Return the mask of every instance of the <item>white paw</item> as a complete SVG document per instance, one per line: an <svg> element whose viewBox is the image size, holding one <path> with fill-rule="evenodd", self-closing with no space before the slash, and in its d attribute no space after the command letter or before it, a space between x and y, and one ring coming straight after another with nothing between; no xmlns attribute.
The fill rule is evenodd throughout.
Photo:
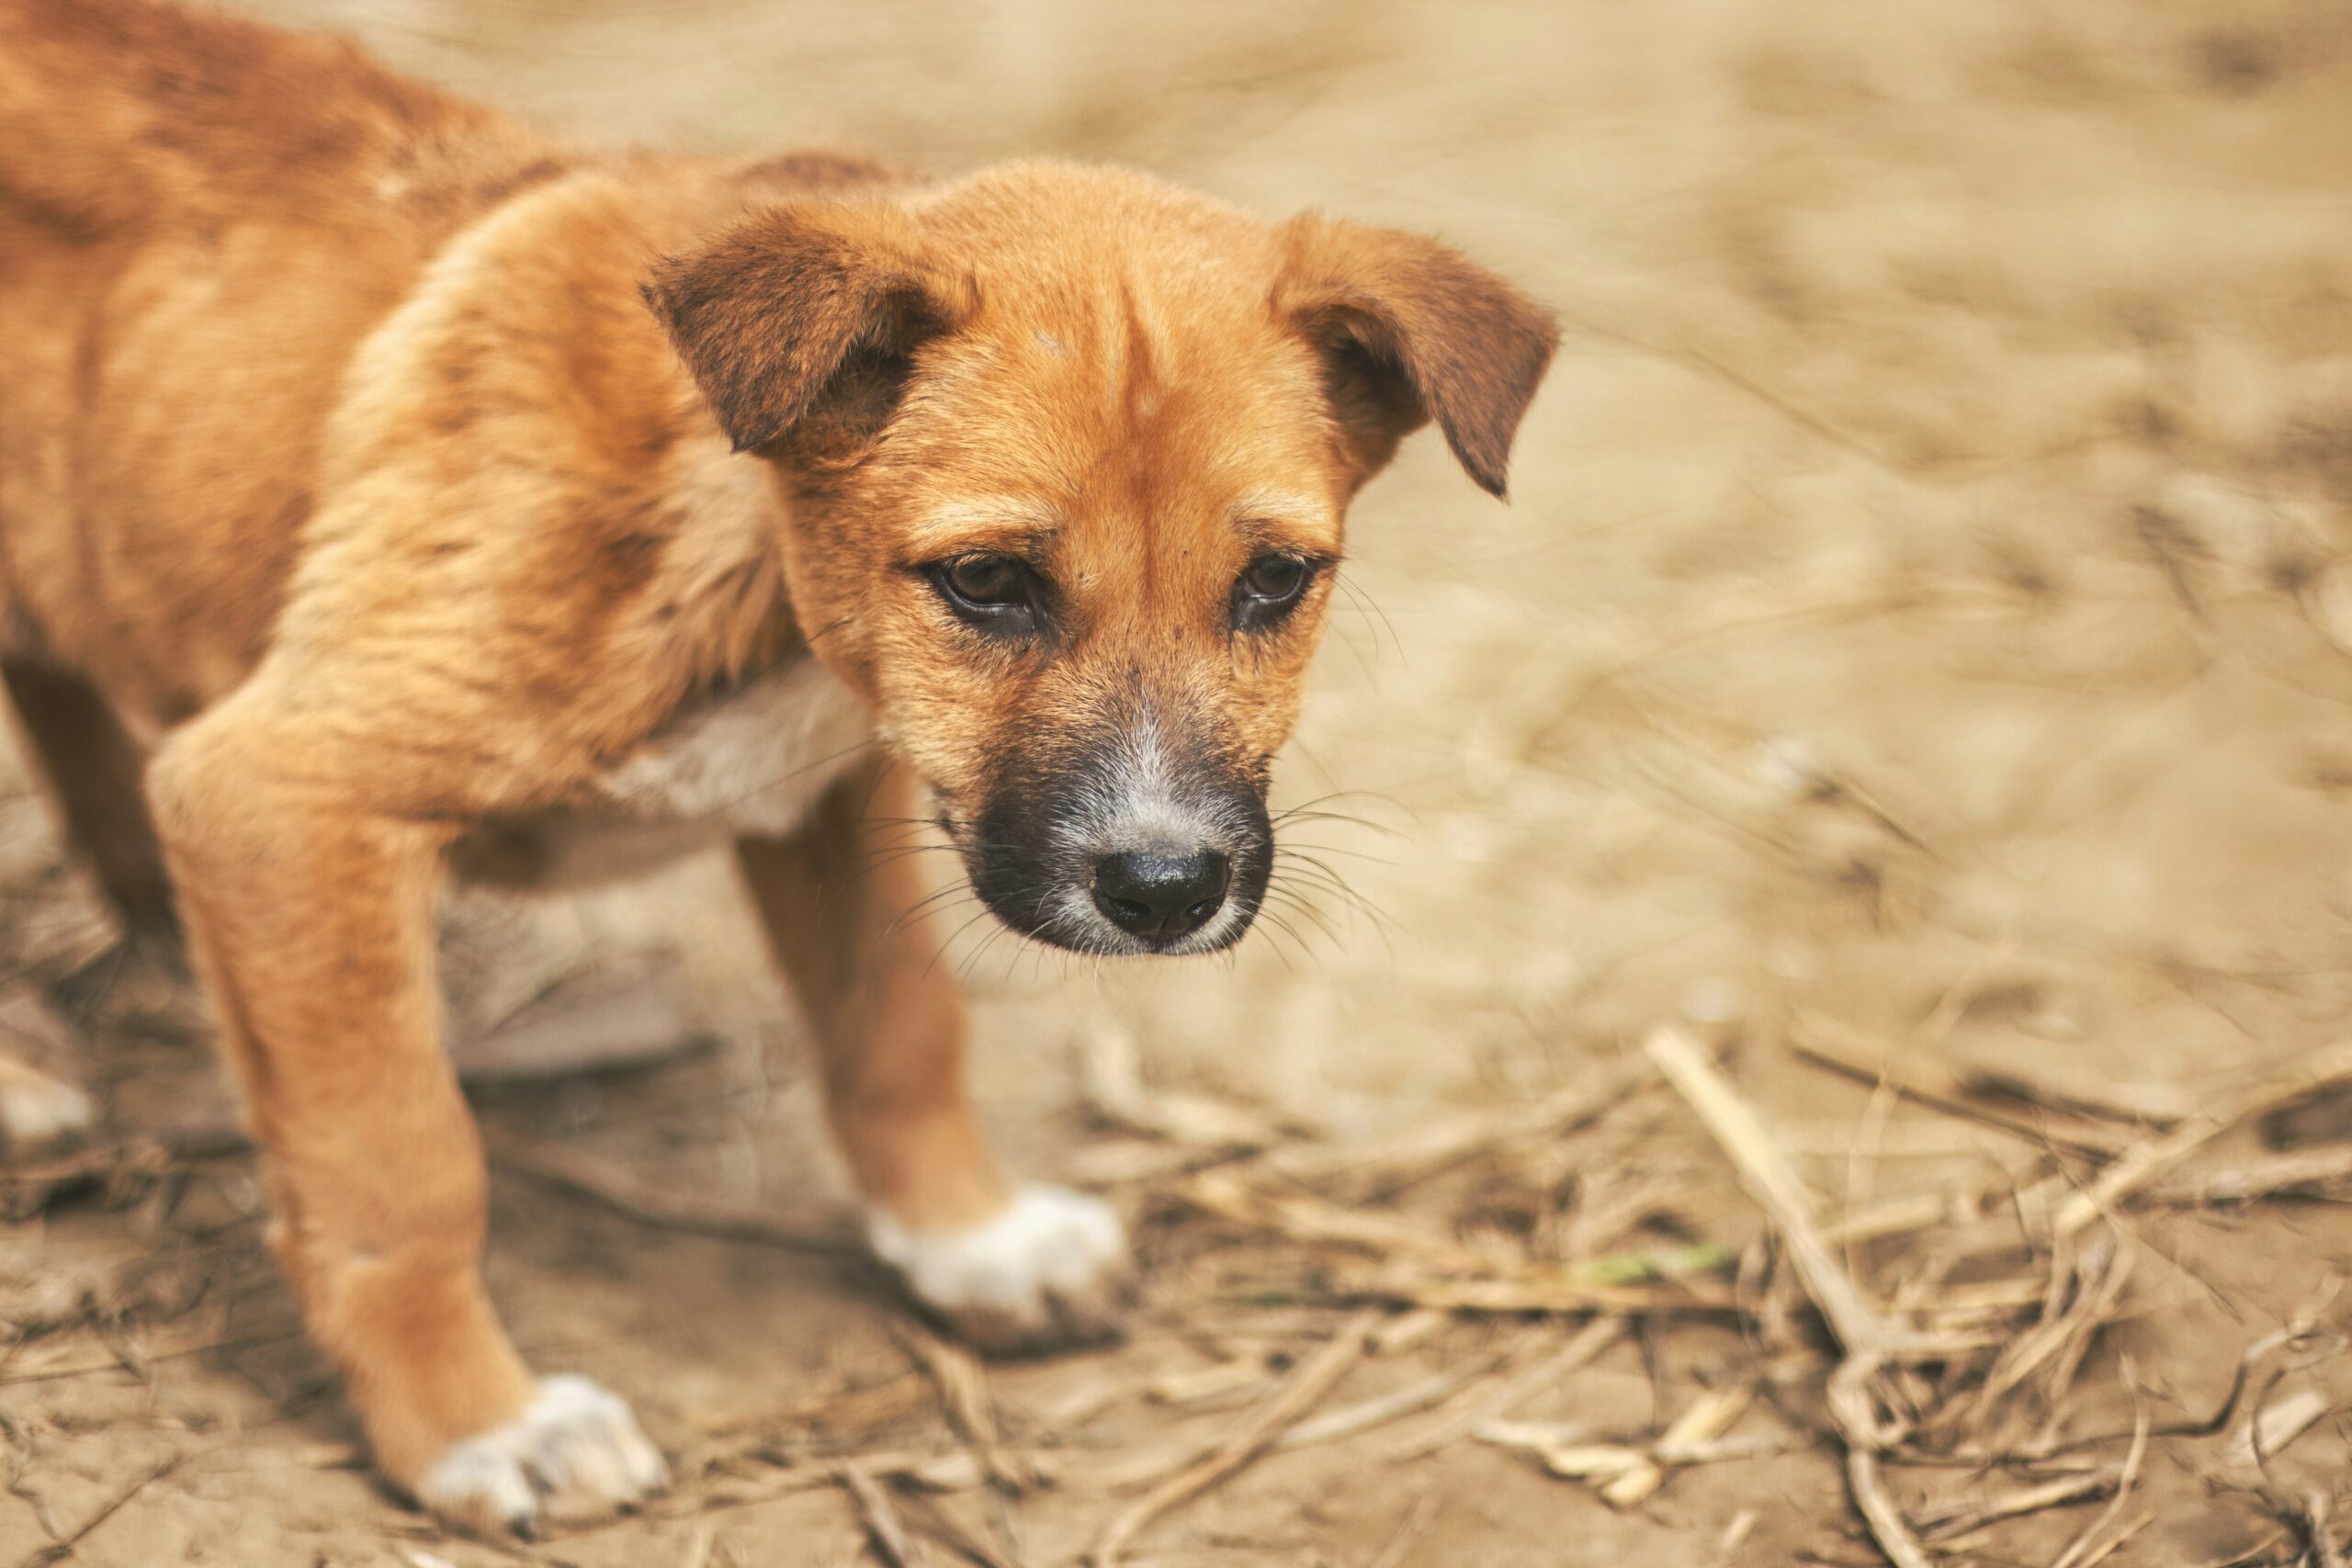
<svg viewBox="0 0 2352 1568"><path fill-rule="evenodd" d="M876 1254L900 1271L913 1293L974 1343L991 1349L1029 1349L1103 1338L1114 1334L1132 1279L1125 1229L1115 1212L1099 1200L1053 1186L1023 1187L1001 1214L978 1225L956 1231L916 1231L878 1212L869 1219L869 1236Z"/></svg>
<svg viewBox="0 0 2352 1568"><path fill-rule="evenodd" d="M540 1380L536 1397L520 1418L452 1445L425 1472L415 1487L418 1501L445 1522L478 1536L530 1535L540 1519L571 1523L605 1517L668 1486L667 1467L622 1401L586 1378L565 1375Z"/></svg>
<svg viewBox="0 0 2352 1568"><path fill-rule="evenodd" d="M0 1148L21 1154L36 1152L82 1135L90 1126L96 1114L91 1100L81 1089L19 1064L11 1063L0 1077Z"/></svg>

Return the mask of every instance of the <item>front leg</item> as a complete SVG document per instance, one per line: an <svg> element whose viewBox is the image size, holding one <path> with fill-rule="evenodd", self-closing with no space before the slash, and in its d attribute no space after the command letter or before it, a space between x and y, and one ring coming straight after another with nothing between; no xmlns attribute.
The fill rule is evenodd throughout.
<svg viewBox="0 0 2352 1568"><path fill-rule="evenodd" d="M441 1046L431 908L447 829L426 819L383 815L336 776L333 740L275 712L249 691L178 734L159 757L149 781L193 956L220 1017L219 1039L242 1088L273 1202L272 1239L313 1338L339 1367L384 1473L443 1517L475 1531L527 1530L539 1516L587 1516L631 1502L663 1483L662 1461L619 1401L579 1377L533 1381L501 1327L480 1273L488 1191L480 1136Z"/></svg>
<svg viewBox="0 0 2352 1568"><path fill-rule="evenodd" d="M976 1342L991 1348L1027 1348L1105 1337L1114 1330L1130 1276L1123 1225L1101 1201L1058 1188L1009 1185L978 1130L966 1088L962 1001L941 962L939 924L922 906L926 891L913 855L890 849L912 817L916 792L903 768L886 764L879 777L865 770L835 785L790 837L739 840L738 857L776 960L799 997L820 1051L827 1116L866 1209L874 1249L902 1274L915 1295Z"/></svg>

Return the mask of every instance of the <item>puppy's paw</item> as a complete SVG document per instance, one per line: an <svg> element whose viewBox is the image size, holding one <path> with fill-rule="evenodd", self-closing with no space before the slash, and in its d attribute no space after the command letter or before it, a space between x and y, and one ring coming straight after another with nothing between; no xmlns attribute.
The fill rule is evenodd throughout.
<svg viewBox="0 0 2352 1568"><path fill-rule="evenodd" d="M82 1136L94 1122L95 1110L89 1096L77 1087L20 1062L0 1057L0 1150L18 1156L36 1154Z"/></svg>
<svg viewBox="0 0 2352 1568"><path fill-rule="evenodd" d="M567 1375L542 1379L532 1403L518 1419L454 1444L432 1464L414 1487L420 1503L447 1524L481 1537L530 1536L539 1522L582 1522L608 1516L668 1486L666 1464L620 1399L585 1378Z"/></svg>
<svg viewBox="0 0 2352 1568"><path fill-rule="evenodd" d="M870 1220L869 1235L876 1253L901 1273L913 1293L976 1347L998 1350L1032 1350L1114 1337L1133 1281L1125 1228L1115 1213L1102 1201L1065 1189L1032 1185L1021 1189L1002 1213L978 1225L956 1231L917 1231L880 1213Z"/></svg>

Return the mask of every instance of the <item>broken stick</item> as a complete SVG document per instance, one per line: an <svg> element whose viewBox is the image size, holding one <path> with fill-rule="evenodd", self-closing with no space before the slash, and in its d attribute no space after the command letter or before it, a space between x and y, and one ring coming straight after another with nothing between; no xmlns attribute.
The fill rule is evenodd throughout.
<svg viewBox="0 0 2352 1568"><path fill-rule="evenodd" d="M1386 1314L1375 1309L1351 1318L1246 1423L1214 1450L1154 1489L1108 1524L1087 1557L1091 1568L1116 1568L1128 1543L1145 1528L1162 1514L1212 1488L1250 1464L1325 1398L1366 1354L1371 1332Z"/></svg>
<svg viewBox="0 0 2352 1568"><path fill-rule="evenodd" d="M1886 1360L1908 1348L1913 1336L1883 1319L1863 1297L1819 1232L1804 1188L1756 1116L1692 1035L1671 1024L1655 1028L1645 1042L1645 1052L1690 1106L1734 1166L1742 1184L1768 1213L1805 1290L1845 1350L1845 1359L1829 1382L1829 1404L1847 1445L1849 1490L1883 1554L1898 1568L1928 1568L1931 1559L1882 1483L1877 1456L1902 1434L1882 1420L1871 1385Z"/></svg>

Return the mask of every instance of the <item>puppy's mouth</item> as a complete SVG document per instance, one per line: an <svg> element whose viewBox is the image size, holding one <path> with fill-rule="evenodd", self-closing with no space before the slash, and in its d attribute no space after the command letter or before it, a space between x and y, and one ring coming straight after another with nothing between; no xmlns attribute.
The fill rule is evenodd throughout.
<svg viewBox="0 0 2352 1568"><path fill-rule="evenodd" d="M971 885L992 914L1016 932L1050 946L1095 954L1181 956L1221 952L1242 940L1263 903L1272 863L1272 837L1261 779L1173 777L1166 767L1140 766L1129 748L1066 769L1012 773L976 817L944 822L961 852Z"/></svg>

